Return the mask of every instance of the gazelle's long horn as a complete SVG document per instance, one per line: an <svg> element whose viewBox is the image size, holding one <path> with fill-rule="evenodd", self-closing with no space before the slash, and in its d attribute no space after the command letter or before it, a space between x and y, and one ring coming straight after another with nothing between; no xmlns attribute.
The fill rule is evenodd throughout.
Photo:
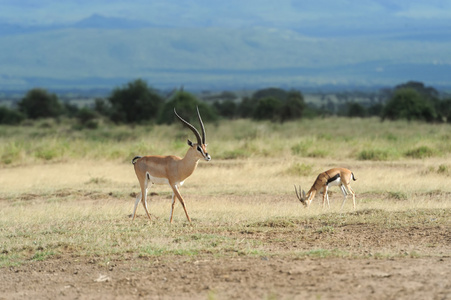
<svg viewBox="0 0 451 300"><path fill-rule="evenodd" d="M198 106L197 109L198 118L200 123L202 134L202 144L206 144L206 134L204 126L199 110Z"/></svg>
<svg viewBox="0 0 451 300"><path fill-rule="evenodd" d="M299 193L297 188L296 185L294 185L295 189L296 195L300 202L306 206L307 205L306 200L306 196L304 190L303 191L300 185L299 188Z"/></svg>
<svg viewBox="0 0 451 300"><path fill-rule="evenodd" d="M300 186L299 189L299 194L296 186L297 185L294 185L297 198L302 202L302 198L300 194L301 188Z"/></svg>
<svg viewBox="0 0 451 300"><path fill-rule="evenodd" d="M174 107L174 112L175 114L185 126L192 130L196 137L198 145L201 145L202 140L200 135L197 129L192 125L186 121L178 115L175 108ZM202 125L202 122L201 123Z"/></svg>

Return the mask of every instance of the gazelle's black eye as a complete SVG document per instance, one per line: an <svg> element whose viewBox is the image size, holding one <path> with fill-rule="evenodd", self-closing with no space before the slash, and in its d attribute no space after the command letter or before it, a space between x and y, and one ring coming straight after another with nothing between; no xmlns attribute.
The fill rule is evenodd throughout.
<svg viewBox="0 0 451 300"><path fill-rule="evenodd" d="M200 152L202 152L202 150L200 146L197 146L197 150Z"/></svg>

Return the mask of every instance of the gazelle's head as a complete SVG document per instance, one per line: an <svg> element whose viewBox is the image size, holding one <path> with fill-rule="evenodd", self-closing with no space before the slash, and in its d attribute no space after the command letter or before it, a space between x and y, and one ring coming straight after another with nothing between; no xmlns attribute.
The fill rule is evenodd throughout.
<svg viewBox="0 0 451 300"><path fill-rule="evenodd" d="M192 125L179 116L174 107L174 112L175 114L183 124L187 127L195 134L197 141L197 143L193 143L188 139L187 143L196 153L200 158L204 158L207 162L211 160L211 158L207 151L206 136L204 125L201 118L198 107L197 108L197 112L200 125L202 133L202 138L201 136L196 128Z"/></svg>
<svg viewBox="0 0 451 300"><path fill-rule="evenodd" d="M296 185L294 185L295 189L296 195L300 202L306 207L308 207L308 202L306 196L305 191L301 189L301 186L299 186L299 193L298 190L296 187Z"/></svg>

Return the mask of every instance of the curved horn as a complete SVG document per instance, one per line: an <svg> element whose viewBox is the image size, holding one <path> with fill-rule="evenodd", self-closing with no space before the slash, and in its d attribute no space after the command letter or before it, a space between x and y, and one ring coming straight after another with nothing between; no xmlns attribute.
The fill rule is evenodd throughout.
<svg viewBox="0 0 451 300"><path fill-rule="evenodd" d="M179 116L174 107L174 112L175 114L185 126L192 130L196 137L198 145L201 145L202 140L198 131L194 126L189 123Z"/></svg>
<svg viewBox="0 0 451 300"><path fill-rule="evenodd" d="M300 189L299 194L296 186L295 184L294 186L297 198L302 202L302 198L300 194L301 190L301 187L298 188Z"/></svg>
<svg viewBox="0 0 451 300"><path fill-rule="evenodd" d="M206 144L206 134L203 122L202 123L202 119L198 108L197 106L197 110L198 118L200 123L202 134L202 144Z"/></svg>
<svg viewBox="0 0 451 300"><path fill-rule="evenodd" d="M305 205L306 205L306 198L305 200L306 196L304 190L301 189L301 186L299 186L299 193L298 190L296 187L296 185L294 185L297 198L299 199L299 201Z"/></svg>

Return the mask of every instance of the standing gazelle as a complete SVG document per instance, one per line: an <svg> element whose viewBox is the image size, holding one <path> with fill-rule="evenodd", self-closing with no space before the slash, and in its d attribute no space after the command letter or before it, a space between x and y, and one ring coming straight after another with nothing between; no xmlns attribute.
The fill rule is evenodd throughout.
<svg viewBox="0 0 451 300"><path fill-rule="evenodd" d="M322 207L324 208L326 198L327 202L329 209L330 207L329 198L327 193L329 185L332 186L337 185L341 188L344 198L340 209L342 209L349 191L352 195L353 199L353 208L356 208L355 198L355 194L350 185L351 179L355 181L356 179L351 171L345 168L334 168L319 174L316 179L312 186L306 195L304 191L299 186L299 193L295 184L295 189L297 197L301 202L303 204L307 207L311 204L316 194L319 190L323 189L323 198Z"/></svg>
<svg viewBox="0 0 451 300"><path fill-rule="evenodd" d="M193 173L197 166L199 159L203 158L207 161L212 160L207 151L206 137L205 130L198 108L197 113L202 133L202 138L195 127L180 117L174 107L174 112L181 122L195 134L198 143L193 143L188 139L189 148L184 157L182 158L173 155L167 156L159 156L155 155L145 156L136 156L132 161L134 166L135 172L140 184L141 192L136 199L133 214L133 220L134 220L138 204L141 200L147 215L150 220L150 215L147 208L147 197L148 185L157 184L169 184L172 189L172 206L170 218L172 224L175 201L175 195L181 203L185 212L187 219L191 224L191 220L188 214L185 203L179 191L179 188L189 176Z"/></svg>

